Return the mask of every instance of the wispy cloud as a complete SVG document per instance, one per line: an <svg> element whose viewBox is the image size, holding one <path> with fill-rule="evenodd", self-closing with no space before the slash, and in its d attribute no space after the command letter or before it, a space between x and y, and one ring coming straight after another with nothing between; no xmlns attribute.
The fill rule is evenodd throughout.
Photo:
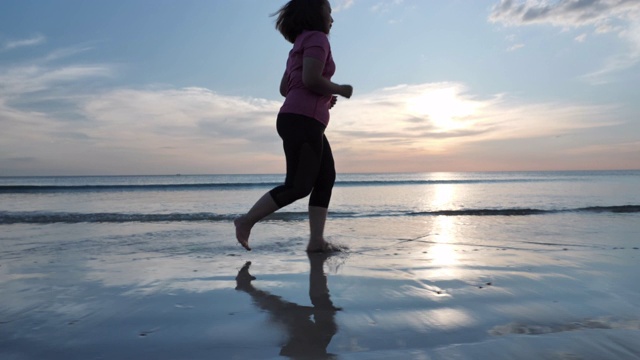
<svg viewBox="0 0 640 360"><path fill-rule="evenodd" d="M107 65L92 64L86 65L70 65L57 68L35 65L16 66L5 69L0 68L0 95L6 98L18 96L28 93L49 90L55 90L54 85L65 84L63 83L72 84L76 83L80 80L96 77L110 76L112 73L112 68Z"/></svg>
<svg viewBox="0 0 640 360"><path fill-rule="evenodd" d="M333 9L331 9L335 12L338 12L343 11L349 8L354 4L355 0L337 0L333 1Z"/></svg>
<svg viewBox="0 0 640 360"><path fill-rule="evenodd" d="M586 32L575 37L574 40L581 43L585 42L587 38L587 36Z"/></svg>
<svg viewBox="0 0 640 360"><path fill-rule="evenodd" d="M509 47L507 50L509 52L515 51L524 47L525 45L522 43L518 43Z"/></svg>
<svg viewBox="0 0 640 360"><path fill-rule="evenodd" d="M404 0L385 0L383 1L379 1L369 7L370 11L375 12L382 13L386 13L392 8L401 4L404 3ZM356 0L334 0L333 3L333 11L338 12L346 10L352 7L356 2ZM362 1L363 4L367 2Z"/></svg>
<svg viewBox="0 0 640 360"><path fill-rule="evenodd" d="M585 76L592 81L604 81L604 77L618 71L632 67L640 62L640 1L634 0L559 0L555 1L541 0L502 0L493 7L488 21L509 26L549 25L566 29L591 28L594 33L615 33L628 44L628 51L624 54L613 55L601 69ZM574 39L581 42L585 41L587 34L583 33Z"/></svg>
<svg viewBox="0 0 640 360"><path fill-rule="evenodd" d="M63 92L66 87L73 87L96 78L114 76L116 67L110 64L79 64L73 62L73 56L91 49L87 46L75 46L52 50L41 57L22 59L19 63L9 64L0 67L0 99L18 98L28 93L40 92L37 97L47 96L54 92ZM54 64L57 60L70 59L66 64Z"/></svg>
<svg viewBox="0 0 640 360"><path fill-rule="evenodd" d="M10 50L18 48L38 45L44 43L46 39L43 35L38 34L32 37L24 39L7 41L0 45L0 49L5 50Z"/></svg>
<svg viewBox="0 0 640 360"><path fill-rule="evenodd" d="M56 49L45 56L41 59L35 61L45 63L53 61L71 57L77 54L88 51L93 47L84 45L85 46L78 46L68 47L60 49Z"/></svg>
<svg viewBox="0 0 640 360"><path fill-rule="evenodd" d="M370 7L371 11L376 12L385 12L389 11L392 7L402 4L405 0L387 0L383 1L380 1Z"/></svg>
<svg viewBox="0 0 640 360"><path fill-rule="evenodd" d="M619 33L619 36L626 41L629 45L627 52L613 55L606 59L605 63L602 68L583 76L583 78L592 83L605 83L609 81L609 77L615 72L633 67L640 63L640 15L638 19L627 28Z"/></svg>
<svg viewBox="0 0 640 360"><path fill-rule="evenodd" d="M640 3L634 0L559 0L555 1L537 0L502 0L494 6L489 17L490 21L510 25L549 24L562 27L573 27L592 26L602 31L611 31L622 29L615 23L617 19L626 21L637 18L640 7Z"/></svg>
<svg viewBox="0 0 640 360"><path fill-rule="evenodd" d="M604 153L624 154L627 153L633 154L635 156L640 156L640 141L632 141L628 142L623 142L611 144L601 144L589 145L582 147L578 147L569 151L573 154L584 155L598 155Z"/></svg>

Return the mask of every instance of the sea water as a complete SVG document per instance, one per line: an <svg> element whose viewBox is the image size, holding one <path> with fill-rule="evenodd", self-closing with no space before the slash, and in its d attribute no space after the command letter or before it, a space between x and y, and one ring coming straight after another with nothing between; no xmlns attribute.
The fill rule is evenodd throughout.
<svg viewBox="0 0 640 360"><path fill-rule="evenodd" d="M637 358L640 293L636 284L640 252L640 171L506 172L391 174L340 174L334 189L326 232L328 240L348 246L348 251L330 258L325 265L332 302L343 309L334 316L337 331L326 350L347 359L392 358L530 359L551 358ZM249 294L236 290L238 270L250 260L256 288L299 308L311 308L309 261L304 251L308 234L306 198L280 210L252 229L251 252L244 251L234 238L233 218L247 211L260 196L283 181L284 175L174 175L168 176L36 177L0 177L0 358L181 358L230 358L277 359L283 339L291 335L253 302Z"/></svg>
<svg viewBox="0 0 640 360"><path fill-rule="evenodd" d="M572 171L568 172L489 172L455 173L367 174L340 174L337 178L330 207L330 218L465 216L543 216L561 213L613 215L640 213L640 171ZM283 181L283 175L175 175L167 176L23 177L0 177L0 224L97 223L229 221L247 211L260 196ZM302 199L273 215L270 219L276 221L294 221L306 219L306 199Z"/></svg>

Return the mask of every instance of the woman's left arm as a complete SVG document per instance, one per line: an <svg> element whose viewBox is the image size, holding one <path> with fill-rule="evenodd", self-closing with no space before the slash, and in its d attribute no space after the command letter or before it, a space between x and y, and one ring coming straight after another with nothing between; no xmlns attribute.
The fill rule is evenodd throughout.
<svg viewBox="0 0 640 360"><path fill-rule="evenodd" d="M321 75L325 64L324 62L313 57L303 57L302 80L305 87L310 90L320 95L332 95L337 94L347 98L351 97L353 90L352 85L341 85L334 83Z"/></svg>

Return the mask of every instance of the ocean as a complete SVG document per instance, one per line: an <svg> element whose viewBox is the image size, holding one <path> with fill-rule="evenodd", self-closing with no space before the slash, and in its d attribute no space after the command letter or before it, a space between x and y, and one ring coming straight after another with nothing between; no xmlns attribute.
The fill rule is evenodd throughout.
<svg viewBox="0 0 640 360"><path fill-rule="evenodd" d="M569 172L486 172L462 173L361 174L340 174L337 179L330 208L330 218L386 218L452 216L552 216L559 213L612 215L640 213L640 171L573 171ZM97 223L163 222L227 222L247 210L262 194L283 181L283 175L172 175L173 176L6 177L0 178L0 224ZM306 219L306 198L276 212L269 220L282 221L297 221Z"/></svg>
<svg viewBox="0 0 640 360"><path fill-rule="evenodd" d="M324 237L347 250L331 256L305 254L309 230L305 198L278 211L253 227L250 240L252 251L245 251L236 241L232 219L248 210L261 195L283 181L284 175L195 175L60 177L0 177L0 358L9 360L86 358L91 359L279 359L283 358L344 359L640 359L640 291L636 276L640 270L640 171L570 171L383 174L338 174Z"/></svg>

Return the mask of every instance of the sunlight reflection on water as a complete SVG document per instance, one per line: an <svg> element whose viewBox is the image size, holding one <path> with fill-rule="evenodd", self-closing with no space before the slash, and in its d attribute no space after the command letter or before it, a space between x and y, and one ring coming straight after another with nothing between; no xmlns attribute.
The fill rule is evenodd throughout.
<svg viewBox="0 0 640 360"><path fill-rule="evenodd" d="M452 244L456 242L455 235L455 218L443 216L439 216L434 219L432 232L435 234L433 238L434 243L428 250L429 257L432 259L432 264L437 268L435 276L455 276L455 268L458 263L458 257ZM455 186L448 184L440 184L436 186L431 204L431 208L452 208L451 203L455 195Z"/></svg>

